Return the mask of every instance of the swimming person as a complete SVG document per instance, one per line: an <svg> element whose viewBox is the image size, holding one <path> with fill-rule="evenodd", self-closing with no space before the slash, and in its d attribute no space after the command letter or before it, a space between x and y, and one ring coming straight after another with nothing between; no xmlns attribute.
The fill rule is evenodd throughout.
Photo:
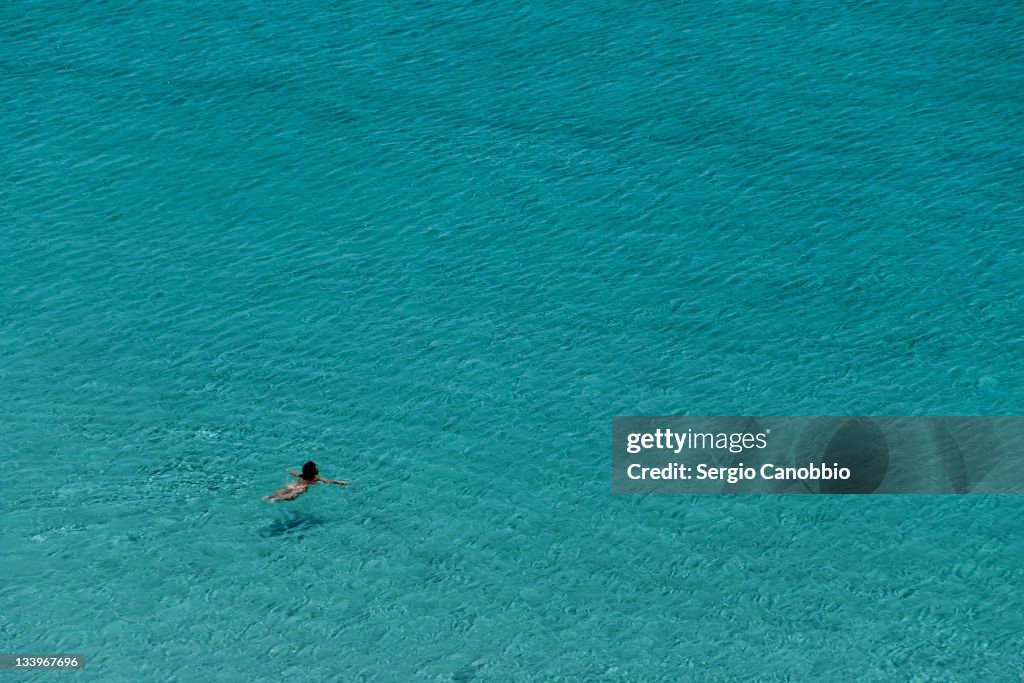
<svg viewBox="0 0 1024 683"><path fill-rule="evenodd" d="M317 482L342 485L349 485L348 481L333 480L320 477L317 465L311 459L303 465L301 474L292 470L288 470L289 474L298 478L298 480L262 498L271 502L293 500L307 490L309 486Z"/></svg>

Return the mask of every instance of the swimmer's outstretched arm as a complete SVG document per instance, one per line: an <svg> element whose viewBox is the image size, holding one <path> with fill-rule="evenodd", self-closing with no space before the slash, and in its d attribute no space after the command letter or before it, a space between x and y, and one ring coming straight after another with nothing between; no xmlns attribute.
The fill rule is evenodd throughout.
<svg viewBox="0 0 1024 683"><path fill-rule="evenodd" d="M291 470L287 470L287 472L293 476L297 477L301 477L301 474L295 471Z"/></svg>
<svg viewBox="0 0 1024 683"><path fill-rule="evenodd" d="M316 481L333 484L344 485L349 485L350 482L339 480L332 480L317 476Z"/></svg>

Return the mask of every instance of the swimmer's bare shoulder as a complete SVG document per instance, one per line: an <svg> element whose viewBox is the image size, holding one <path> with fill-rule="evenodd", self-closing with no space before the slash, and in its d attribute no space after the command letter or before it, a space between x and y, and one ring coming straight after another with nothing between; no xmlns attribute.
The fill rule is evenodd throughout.
<svg viewBox="0 0 1024 683"><path fill-rule="evenodd" d="M342 485L350 485L350 482L341 480L334 480L325 478L318 475L309 483L324 483ZM288 470L288 473L298 478L302 479L302 475L299 473L292 470Z"/></svg>

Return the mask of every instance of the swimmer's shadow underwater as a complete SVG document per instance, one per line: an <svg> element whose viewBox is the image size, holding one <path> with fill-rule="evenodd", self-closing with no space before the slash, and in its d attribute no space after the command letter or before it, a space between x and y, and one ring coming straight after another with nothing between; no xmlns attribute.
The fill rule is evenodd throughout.
<svg viewBox="0 0 1024 683"><path fill-rule="evenodd" d="M314 530L326 523L327 519L316 514L292 511L284 511L279 518L259 530L259 535L265 538L275 538L287 535L297 534L296 538L303 538L303 532Z"/></svg>

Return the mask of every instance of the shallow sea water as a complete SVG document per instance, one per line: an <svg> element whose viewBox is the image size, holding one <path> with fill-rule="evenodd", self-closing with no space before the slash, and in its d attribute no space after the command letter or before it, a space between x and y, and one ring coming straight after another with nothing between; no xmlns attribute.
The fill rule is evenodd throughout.
<svg viewBox="0 0 1024 683"><path fill-rule="evenodd" d="M1022 374L1024 15L1014 3L761 3L569 3L11 3L0 7L0 472L6 511L0 555L0 652L81 652L90 659L75 680L634 681L661 680L1020 680L1024 675L1022 500L1011 497L619 497L610 495L610 416L624 414L1021 414ZM353 487L319 487L290 505L260 502L309 456Z"/></svg>

